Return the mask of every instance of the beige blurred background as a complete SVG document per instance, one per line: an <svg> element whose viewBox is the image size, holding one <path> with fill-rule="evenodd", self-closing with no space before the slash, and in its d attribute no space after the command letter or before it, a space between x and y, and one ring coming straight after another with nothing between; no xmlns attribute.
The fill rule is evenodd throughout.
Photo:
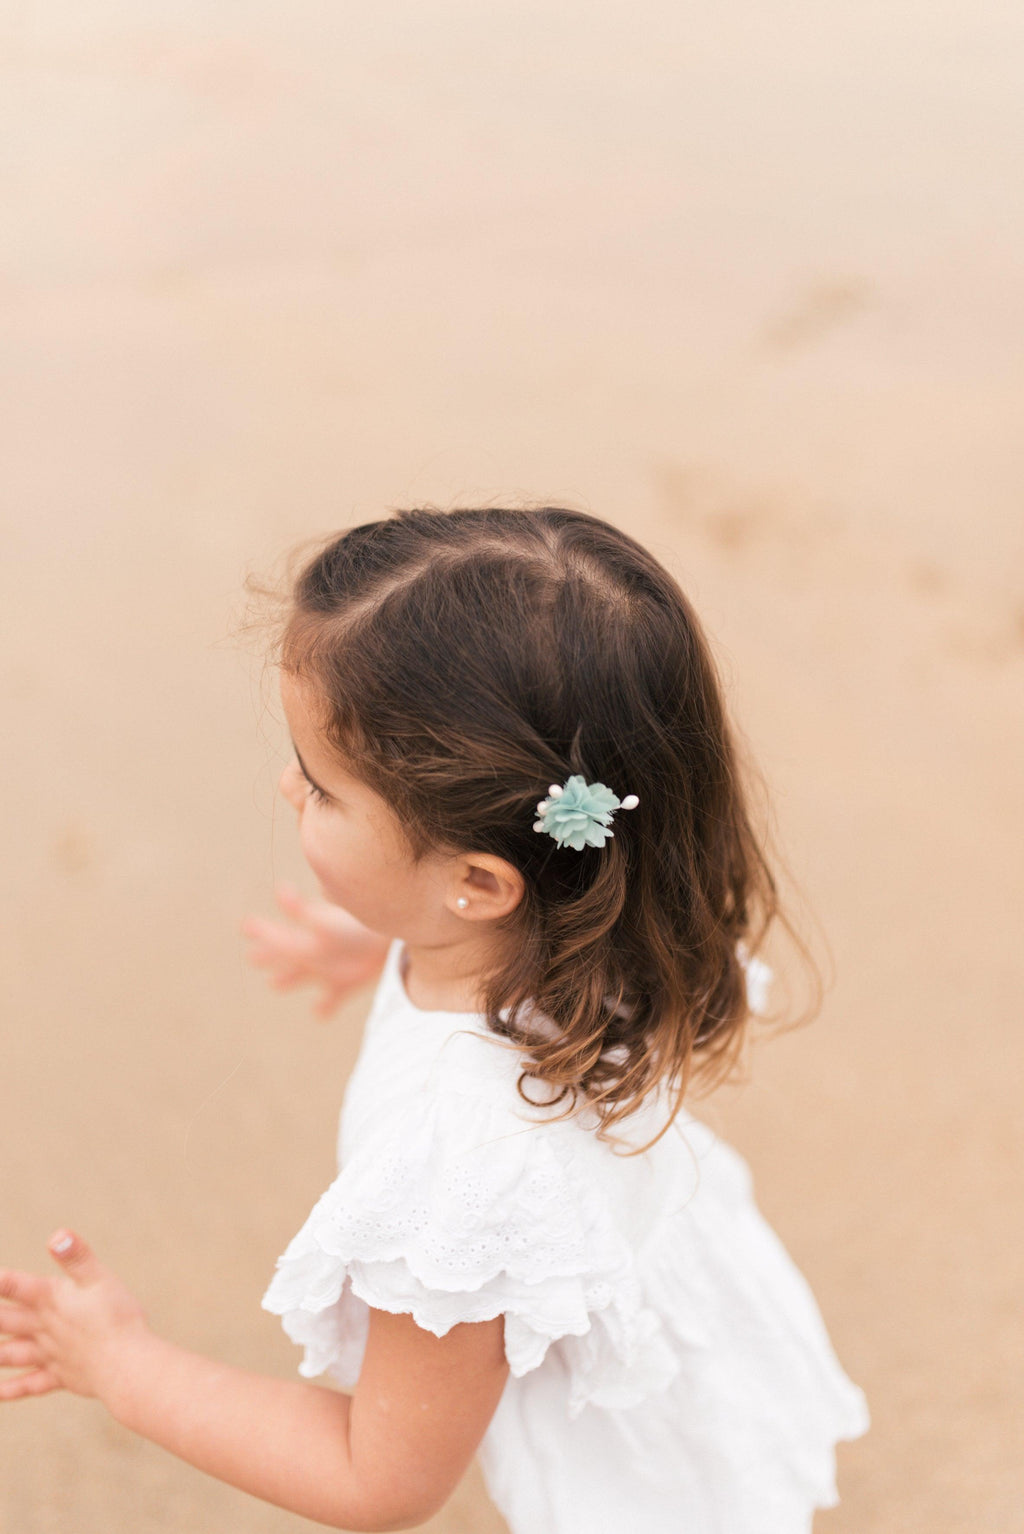
<svg viewBox="0 0 1024 1534"><path fill-rule="evenodd" d="M841 1507L816 1521L821 1534L1017 1534L1022 1516L1021 968L1022 554L1022 11L1008 0L614 6L437 0L371 5L11 0L0 8L0 365L3 377L4 1024L0 1262L44 1270L49 1231L72 1222L132 1284L168 1336L244 1366L291 1376L299 1356L258 1303L277 1256L331 1176L336 1117L368 998L320 1027L302 997L274 998L245 963L240 918L272 909L274 880L302 876L289 817L274 796L285 743L272 681L235 633L248 572L265 575L295 542L417 502L564 501L607 517L642 537L683 581L712 633L735 715L772 791L777 834L835 972L819 1021L753 1050L751 1081L706 1109L752 1161L763 1206L813 1284L843 1363L870 1396L873 1432L840 1452ZM211 1481L111 1424L96 1403L56 1396L0 1407L0 1526L11 1534L297 1530L311 1525ZM431 1530L475 1534L501 1531L475 1470Z"/></svg>

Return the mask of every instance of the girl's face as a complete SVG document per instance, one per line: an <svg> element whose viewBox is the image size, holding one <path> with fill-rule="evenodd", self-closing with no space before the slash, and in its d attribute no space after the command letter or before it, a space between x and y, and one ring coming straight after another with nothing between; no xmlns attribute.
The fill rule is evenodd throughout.
<svg viewBox="0 0 1024 1534"><path fill-rule="evenodd" d="M308 686L282 673L282 701L296 755L281 774L280 790L298 813L301 849L326 899L342 907L372 930L413 943L433 943L451 935L461 874L459 858L430 854L414 865L395 816L381 797L345 771L332 749L323 741L310 701Z"/></svg>

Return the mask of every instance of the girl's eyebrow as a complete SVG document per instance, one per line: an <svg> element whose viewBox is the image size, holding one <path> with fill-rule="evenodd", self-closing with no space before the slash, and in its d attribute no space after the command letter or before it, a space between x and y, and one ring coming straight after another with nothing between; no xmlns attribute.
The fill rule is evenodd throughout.
<svg viewBox="0 0 1024 1534"><path fill-rule="evenodd" d="M303 761L299 752L292 740L292 746L301 771L309 783L322 795L326 798L334 797L321 787L311 776Z"/></svg>

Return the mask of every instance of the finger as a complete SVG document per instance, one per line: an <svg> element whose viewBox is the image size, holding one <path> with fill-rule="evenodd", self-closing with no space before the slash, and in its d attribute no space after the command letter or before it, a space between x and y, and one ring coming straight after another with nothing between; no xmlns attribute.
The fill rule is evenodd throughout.
<svg viewBox="0 0 1024 1534"><path fill-rule="evenodd" d="M0 1306L0 1336L16 1337L34 1334L38 1325L38 1319L33 1311L16 1306L7 1304Z"/></svg>
<svg viewBox="0 0 1024 1534"><path fill-rule="evenodd" d="M248 954L249 961L261 967L285 960L308 960L311 956L311 950L314 945L308 934L280 929L277 934L253 945Z"/></svg>
<svg viewBox="0 0 1024 1534"><path fill-rule="evenodd" d="M66 1229L55 1232L48 1242L49 1251L63 1270L77 1285L86 1286L97 1281L103 1274L105 1270L87 1243L74 1232Z"/></svg>
<svg viewBox="0 0 1024 1534"><path fill-rule="evenodd" d="M344 993L342 988L332 986L324 990L320 997L314 1004L313 1008L315 1015L322 1019L328 1019L335 1011Z"/></svg>
<svg viewBox="0 0 1024 1534"><path fill-rule="evenodd" d="M316 932L327 936L336 942L340 938L351 938L365 935L368 929L346 909L333 903L324 901L307 905L306 922Z"/></svg>
<svg viewBox="0 0 1024 1534"><path fill-rule="evenodd" d="M305 918L307 911L307 903L294 886L287 882L283 882L276 887L275 894L278 904L285 913L300 920Z"/></svg>
<svg viewBox="0 0 1024 1534"><path fill-rule="evenodd" d="M293 988L306 978L305 973L292 968L283 970L278 974L270 977L269 983L274 990L288 990Z"/></svg>
<svg viewBox="0 0 1024 1534"><path fill-rule="evenodd" d="M33 1306L39 1303L47 1291L47 1280L38 1275L12 1270L0 1270L0 1299L10 1300L23 1305Z"/></svg>
<svg viewBox="0 0 1024 1534"><path fill-rule="evenodd" d="M256 916L247 916L240 922L239 930L242 935L253 941L264 941L272 925L264 918Z"/></svg>
<svg viewBox="0 0 1024 1534"><path fill-rule="evenodd" d="M294 928L262 917L248 917L242 925L242 932L253 942L259 944L275 944L294 935Z"/></svg>
<svg viewBox="0 0 1024 1534"><path fill-rule="evenodd" d="M61 1388L59 1380L46 1369L38 1369L31 1372L0 1381L0 1401L17 1399L28 1396L37 1396Z"/></svg>
<svg viewBox="0 0 1024 1534"><path fill-rule="evenodd" d="M251 947L247 954L247 959L254 967L265 968L273 968L281 962L282 952L280 947Z"/></svg>
<svg viewBox="0 0 1024 1534"><path fill-rule="evenodd" d="M35 1343L28 1341L19 1341L0 1344L0 1367L6 1368L34 1366L41 1367L43 1362L41 1351Z"/></svg>
<svg viewBox="0 0 1024 1534"><path fill-rule="evenodd" d="M262 968L272 967L277 961L277 955L267 948L250 948L246 955L248 962L255 967Z"/></svg>

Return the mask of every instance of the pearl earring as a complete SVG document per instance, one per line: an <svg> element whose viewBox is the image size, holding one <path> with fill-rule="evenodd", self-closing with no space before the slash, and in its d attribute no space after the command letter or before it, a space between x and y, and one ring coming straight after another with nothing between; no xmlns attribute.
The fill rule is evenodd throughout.
<svg viewBox="0 0 1024 1534"><path fill-rule="evenodd" d="M461 896L457 898L456 904L459 909L466 909L469 904L468 898Z"/></svg>

